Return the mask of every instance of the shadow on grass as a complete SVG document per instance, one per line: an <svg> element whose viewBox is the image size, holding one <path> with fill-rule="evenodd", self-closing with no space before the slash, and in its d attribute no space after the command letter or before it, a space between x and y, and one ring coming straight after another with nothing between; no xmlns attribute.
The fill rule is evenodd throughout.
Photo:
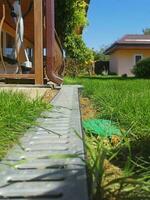
<svg viewBox="0 0 150 200"><path fill-rule="evenodd" d="M117 155L111 162L115 165L122 169L127 165L127 163L131 161L131 160L137 164L137 165L134 170L138 170L139 167L141 167L141 165L145 165L146 168L147 164L149 165L150 161L150 150L149 146L150 142L150 137L142 137L136 140L133 140L130 144L130 150L129 147L125 145L121 147L118 154Z"/></svg>
<svg viewBox="0 0 150 200"><path fill-rule="evenodd" d="M145 78L140 79L142 78L130 77L126 77L112 76L90 76L92 77L86 76L80 76L82 77L78 77L76 78L83 79L87 79L92 80L90 79L95 80L122 80L120 81L124 80L128 81L133 80L150 80L150 79L147 78L143 79Z"/></svg>

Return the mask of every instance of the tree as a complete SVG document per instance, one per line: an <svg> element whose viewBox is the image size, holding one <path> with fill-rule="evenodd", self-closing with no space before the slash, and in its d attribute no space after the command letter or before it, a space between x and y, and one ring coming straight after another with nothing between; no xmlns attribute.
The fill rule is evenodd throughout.
<svg viewBox="0 0 150 200"><path fill-rule="evenodd" d="M55 0L55 16L56 20L55 24L57 32L61 40L62 44L66 43L66 37L67 37L73 34L79 34L78 31L79 30L87 25L87 21L88 22L86 14L88 6L88 0L87 2L84 0ZM82 34L82 31L79 33Z"/></svg>
<svg viewBox="0 0 150 200"><path fill-rule="evenodd" d="M81 35L71 34L73 35L69 35L66 39L66 43L64 44L66 49L67 57L68 60L69 58L69 64L73 66L69 66L72 67L72 76L76 76L79 72L80 71L84 71L84 70L88 71L89 74L91 74L91 67L94 60L93 51L90 49L86 47L86 45L83 40ZM71 61L72 59L72 63Z"/></svg>
<svg viewBox="0 0 150 200"><path fill-rule="evenodd" d="M102 48L98 51L93 50L94 57L94 61L109 61L110 57L109 56L104 54L105 48Z"/></svg>
<svg viewBox="0 0 150 200"><path fill-rule="evenodd" d="M56 29L57 31L64 48L66 53L66 59L71 66L70 67L72 70L74 76L77 74L79 69L83 68L83 65L86 69L90 69L89 68L90 63L94 60L93 53L86 45L84 41L83 42L82 33L83 29L87 24L88 23L87 16L87 11L90 0L62 0L55 0L56 4L56 17Z"/></svg>
<svg viewBox="0 0 150 200"><path fill-rule="evenodd" d="M143 29L143 34L146 35L150 35L150 28L147 28Z"/></svg>

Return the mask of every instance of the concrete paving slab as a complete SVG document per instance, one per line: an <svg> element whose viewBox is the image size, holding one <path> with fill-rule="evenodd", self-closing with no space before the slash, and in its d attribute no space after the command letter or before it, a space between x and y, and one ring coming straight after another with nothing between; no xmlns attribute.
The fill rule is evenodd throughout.
<svg viewBox="0 0 150 200"><path fill-rule="evenodd" d="M49 98L49 101L57 94L57 91L56 90L52 90L51 88L42 87L44 88L34 87L27 87L29 86L23 87L20 85L20 87L14 85L12 86L13 85L8 86L10 85L6 86L8 85L3 86L5 85L0 85L0 92L3 91L21 92L21 93L25 94L28 98L33 100L37 98L43 98L45 95L45 98ZM49 94L49 97L48 96Z"/></svg>

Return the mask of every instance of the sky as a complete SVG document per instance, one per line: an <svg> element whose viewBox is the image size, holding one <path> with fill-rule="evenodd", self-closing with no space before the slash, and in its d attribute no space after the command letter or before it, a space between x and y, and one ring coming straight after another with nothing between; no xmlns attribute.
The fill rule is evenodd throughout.
<svg viewBox="0 0 150 200"><path fill-rule="evenodd" d="M84 40L86 43L88 47L93 48L98 51L100 48L108 46L124 35L127 34L142 34L142 30L145 28L150 28L150 0L91 0L90 7L89 6L88 16L89 24L85 29L83 35Z"/></svg>

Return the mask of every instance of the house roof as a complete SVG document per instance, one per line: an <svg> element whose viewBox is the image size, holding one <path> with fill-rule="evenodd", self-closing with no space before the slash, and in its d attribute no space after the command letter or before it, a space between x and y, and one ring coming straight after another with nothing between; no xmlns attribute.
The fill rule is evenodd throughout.
<svg viewBox="0 0 150 200"><path fill-rule="evenodd" d="M124 36L120 39L115 42L109 47L106 49L104 53L106 54L110 54L116 50L118 49L122 49L127 48L127 49L135 47L133 48L146 48L150 49L150 35L126 35Z"/></svg>

